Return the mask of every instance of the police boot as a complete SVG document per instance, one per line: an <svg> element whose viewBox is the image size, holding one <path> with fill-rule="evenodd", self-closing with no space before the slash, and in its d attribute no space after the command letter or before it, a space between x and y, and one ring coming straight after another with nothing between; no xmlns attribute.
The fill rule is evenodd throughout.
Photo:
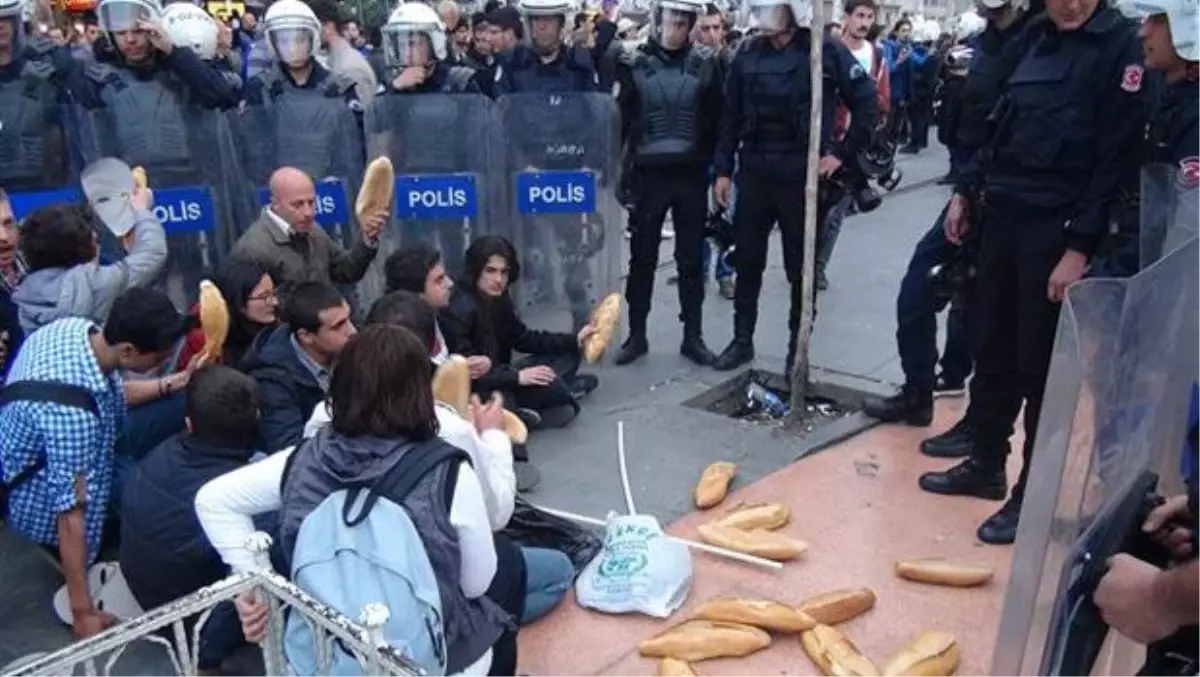
<svg viewBox="0 0 1200 677"><path fill-rule="evenodd" d="M756 320L756 316L750 312L738 310L735 314L734 338L713 363L713 368L719 371L729 371L752 361L756 355L753 344L753 336Z"/></svg>
<svg viewBox="0 0 1200 677"><path fill-rule="evenodd" d="M702 337L702 319L703 289L702 282L698 285L680 280L679 292L681 304L680 319L684 325L683 340L679 350L681 355L699 365L704 366L712 365L716 360L716 356L706 345Z"/></svg>
<svg viewBox="0 0 1200 677"><path fill-rule="evenodd" d="M863 402L863 411L869 416L885 423L893 423L902 422L908 425L922 427L931 425L933 418L933 396L932 391L905 384L897 394L887 398L869 397Z"/></svg>
<svg viewBox="0 0 1200 677"><path fill-rule="evenodd" d="M973 447L972 432L971 426L965 416L949 430L939 435L926 439L920 443L920 452L930 457L947 458L965 457L970 455Z"/></svg>
<svg viewBox="0 0 1200 677"><path fill-rule="evenodd" d="M1010 498L999 511L986 519L977 530L977 536L981 542L997 545L1013 544L1018 529L1021 507L1021 500L1014 498Z"/></svg>
<svg viewBox="0 0 1200 677"><path fill-rule="evenodd" d="M629 335L623 344L615 360L616 365L627 365L648 353L648 342L646 336L646 313L630 310L630 331Z"/></svg>
<svg viewBox="0 0 1200 677"><path fill-rule="evenodd" d="M1008 492L1005 472L1002 465L999 469L984 466L973 458L968 458L946 471L924 473L919 479L919 485L922 490L932 493L957 496L968 496L990 500L1003 500Z"/></svg>

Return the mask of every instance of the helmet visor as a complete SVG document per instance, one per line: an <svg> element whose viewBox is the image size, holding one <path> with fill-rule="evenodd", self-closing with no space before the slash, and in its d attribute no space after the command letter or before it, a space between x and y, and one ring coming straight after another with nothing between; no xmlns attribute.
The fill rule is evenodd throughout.
<svg viewBox="0 0 1200 677"><path fill-rule="evenodd" d="M149 7L138 3L128 2L108 2L100 5L98 15L99 24L104 31L112 32L138 30L140 22L153 20L153 14Z"/></svg>
<svg viewBox="0 0 1200 677"><path fill-rule="evenodd" d="M306 62L312 57L314 50L311 31L303 28L276 28L268 31L268 38L271 48L279 61L288 64L295 64Z"/></svg>
<svg viewBox="0 0 1200 677"><path fill-rule="evenodd" d="M525 24L525 38L534 49L541 53L551 52L559 47L563 42L566 19L564 15L553 14L545 15L528 15L524 18Z"/></svg>
<svg viewBox="0 0 1200 677"><path fill-rule="evenodd" d="M696 22L696 15L690 12L667 8L662 8L657 11L654 29L655 33L655 39L664 47L671 50L679 49L685 46Z"/></svg>
<svg viewBox="0 0 1200 677"><path fill-rule="evenodd" d="M434 61L432 51L431 40L424 30L419 30L413 27L401 27L397 28L386 28L383 33L383 42L385 61L386 65L391 68L405 68L417 66L425 66Z"/></svg>

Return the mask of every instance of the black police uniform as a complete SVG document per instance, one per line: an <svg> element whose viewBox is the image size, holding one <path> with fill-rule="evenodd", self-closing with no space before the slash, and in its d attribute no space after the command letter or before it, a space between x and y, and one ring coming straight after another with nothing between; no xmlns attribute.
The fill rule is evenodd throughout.
<svg viewBox="0 0 1200 677"><path fill-rule="evenodd" d="M79 129L72 124L72 118L67 109L70 102L69 89L78 78L78 69L65 49L57 48L46 38L37 36L30 39L21 54L0 68L0 153L0 185L10 193L58 188L74 182L81 168Z"/></svg>
<svg viewBox="0 0 1200 677"><path fill-rule="evenodd" d="M731 370L754 359L753 337L770 233L777 221L780 227L786 275L791 287L788 364L794 359L795 335L800 321L804 196L810 117L809 31L801 28L781 50L765 37L756 38L738 50L729 69L714 165L717 177L732 177L737 155L738 202L734 218L737 276L734 339L713 365L718 370ZM845 141L849 149L865 149L875 128L878 111L874 81L840 40L823 38L824 103L821 154L832 153L833 108L840 99L852 114Z"/></svg>
<svg viewBox="0 0 1200 677"><path fill-rule="evenodd" d="M630 334L615 362L626 365L647 352L646 323L650 308L663 222L670 209L676 233L675 248L679 299L685 338L679 352L702 366L710 364L715 359L702 340L702 309L705 285L701 258L707 209L708 168L715 144L716 128L722 105L722 68L712 49L691 43L677 50L668 50L652 39L626 55L618 71L618 99L629 156L626 162L634 191L631 215L631 258L625 293L629 310Z"/></svg>
<svg viewBox="0 0 1200 677"><path fill-rule="evenodd" d="M956 191L967 195L976 184L983 193L980 220L982 224L977 299L980 311L982 341L971 386L972 457L946 472L926 473L919 481L923 490L1001 500L1007 493L1005 466L1011 428L1023 402L1025 432L1024 465L1007 504L980 527L978 537L988 543L1010 543L1014 540L1040 414L1060 306L1047 298L1048 279L1068 250L1091 258L1106 231L1113 196L1129 164L1135 163L1147 112L1142 91L1143 57L1136 26L1115 10L1101 5L1080 29L1063 32L1043 16L1036 17L1000 57L1004 67L1014 64L994 113L993 156L984 172L966 172Z"/></svg>
<svg viewBox="0 0 1200 677"><path fill-rule="evenodd" d="M939 361L936 317L948 301L946 294L939 294L930 278L930 270L939 265L965 283L971 281L964 273L975 266L975 246L961 247L949 242L944 235L944 210L917 244L901 282L897 300L897 346L906 383L897 396L881 399L869 398L864 404L864 412L880 420L923 426L932 423L934 391L960 388L972 371L973 357L978 344L972 283L956 290L947 322L945 349L941 356L941 376L935 374ZM1024 14L1003 31L990 23L978 40L970 69L960 87L954 104L953 141L961 163L971 163L977 167L985 160L990 128L987 121L1006 75L1000 61L1003 47L1023 30L1030 15ZM922 452L937 457L961 457L969 454L970 439L966 418L949 431L922 443ZM972 233L972 242L978 239L978 233Z"/></svg>

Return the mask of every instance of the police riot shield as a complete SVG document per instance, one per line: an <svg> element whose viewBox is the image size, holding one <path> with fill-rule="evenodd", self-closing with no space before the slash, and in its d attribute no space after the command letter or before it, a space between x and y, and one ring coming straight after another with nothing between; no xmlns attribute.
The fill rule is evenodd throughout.
<svg viewBox="0 0 1200 677"><path fill-rule="evenodd" d="M393 221L381 237L379 257L384 258L401 246L421 242L437 248L442 254L447 271L456 278L462 272L463 254L473 238L486 230L488 218L497 193L488 186L489 163L493 153L491 127L493 103L487 98L478 94L442 93L399 95L389 93L375 97L366 110L364 128L369 159L389 157L396 175ZM367 301L373 300L384 293L383 266L374 266L363 281L361 291Z"/></svg>
<svg viewBox="0 0 1200 677"><path fill-rule="evenodd" d="M510 238L519 252L521 272L513 290L525 321L540 328L565 331L587 323L591 308L607 294L618 290L622 240L622 213L617 195L620 180L619 141L619 113L613 97L606 93L522 93L500 97L497 103L498 134L502 144L507 219L500 221L496 231Z"/></svg>
<svg viewBox="0 0 1200 677"><path fill-rule="evenodd" d="M280 167L289 166L302 170L315 181L317 194L316 219L336 241L346 246L353 245L355 231L352 205L362 178L364 150L362 136L356 116L341 97L327 97L318 91L300 90L281 95L260 105L250 105L230 115L236 134L243 170L255 187L260 205L268 205L270 197L268 184L271 174Z"/></svg>
<svg viewBox="0 0 1200 677"><path fill-rule="evenodd" d="M16 78L0 84L0 185L19 203L23 194L45 192L70 186L78 179L78 150L74 147L78 141L70 116L70 111L56 103L57 91L47 82L44 87L23 78Z"/></svg>
<svg viewBox="0 0 1200 677"><path fill-rule="evenodd" d="M255 216L254 196L240 168L232 131L225 113L181 104L171 93L163 90L150 106L121 105L77 114L88 121L95 147L90 150L97 157L117 157L132 167L143 167L154 196L154 212L168 235L169 259L162 283L173 301L182 308L197 300L199 281L211 274Z"/></svg>
<svg viewBox="0 0 1200 677"><path fill-rule="evenodd" d="M1159 484L1168 495L1178 487L1178 460L1185 436L1190 391L1197 374L1198 247L1194 235L1129 279L1092 278L1071 286L1062 307L994 657L992 675L1091 675L1108 632L1091 598L1109 556L1126 549L1145 516L1148 496ZM1108 654L1109 661L1129 660L1118 651Z"/></svg>
<svg viewBox="0 0 1200 677"><path fill-rule="evenodd" d="M1200 225L1200 167L1194 157L1178 166L1170 164L1156 164L1143 167L1141 176L1140 197L1140 220L1139 237L1140 264L1142 269L1197 235L1197 230Z"/></svg>

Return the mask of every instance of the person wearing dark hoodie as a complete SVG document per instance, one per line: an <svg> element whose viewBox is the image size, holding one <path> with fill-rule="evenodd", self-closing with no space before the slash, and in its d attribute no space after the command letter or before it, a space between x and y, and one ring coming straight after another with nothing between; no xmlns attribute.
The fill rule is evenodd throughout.
<svg viewBox="0 0 1200 677"><path fill-rule="evenodd" d="M274 277L264 265L258 262L234 258L225 264L212 280L227 304L230 314L229 332L224 343L219 360L221 364L237 368L255 338L264 330L272 328L278 323L279 302ZM198 327L189 332L186 345L179 359L180 364L188 364L191 358L201 352L205 343L203 328ZM198 313L198 306L191 311L194 315Z"/></svg>
<svg viewBox="0 0 1200 677"><path fill-rule="evenodd" d="M512 406L537 412L541 427L562 427L571 422L580 410L578 400L596 388L599 380L593 375L579 374L581 347L594 330L589 323L578 334L530 330L520 318L510 293L510 284L520 277L519 258L511 242L501 236L485 235L474 241L465 254L465 279L454 288L449 307L439 314L439 324L451 352L466 356L482 355L490 358L491 370L472 381L473 389L485 396L500 391ZM513 351L527 354L514 362Z"/></svg>
<svg viewBox="0 0 1200 677"><path fill-rule="evenodd" d="M135 189L131 199L135 212L131 244L124 258L109 265L100 265L97 233L98 219L90 206L61 204L46 207L28 216L23 222L19 248L29 271L12 295L21 328L26 335L47 324L63 317L84 317L99 323L104 322L118 297L130 288L150 286L167 263L168 251L164 229L150 210L154 197L148 189Z"/></svg>
<svg viewBox="0 0 1200 677"><path fill-rule="evenodd" d="M259 406L256 383L249 377L225 366L209 365L196 370L186 389L187 431L168 439L153 450L133 469L123 488L120 507L121 536L118 560L131 593L144 610L156 608L229 576L229 569L204 532L193 507L196 493L209 481L248 464L257 446ZM245 642L232 602L218 606L200 634L198 667L202 675L219 669L221 661Z"/></svg>
<svg viewBox="0 0 1200 677"><path fill-rule="evenodd" d="M351 318L351 307L333 285L320 282L306 282L295 286L283 305L284 324L262 333L254 340L242 362L241 370L257 380L262 413L260 428L263 450L273 452L301 442L305 424L318 404L325 400L330 386L330 376L334 362L356 330Z"/></svg>

